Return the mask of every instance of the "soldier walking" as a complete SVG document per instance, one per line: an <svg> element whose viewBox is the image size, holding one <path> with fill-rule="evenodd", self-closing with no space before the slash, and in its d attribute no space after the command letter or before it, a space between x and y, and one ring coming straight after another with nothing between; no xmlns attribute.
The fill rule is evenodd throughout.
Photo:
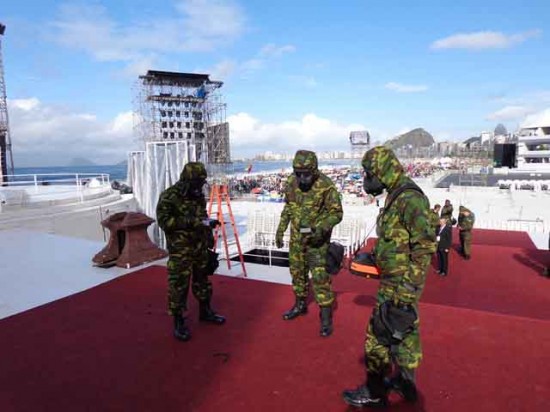
<svg viewBox="0 0 550 412"><path fill-rule="evenodd" d="M392 390L400 394L408 401L416 401L417 395L415 380L415 370L419 366L422 356L419 331L418 303L425 285L426 277L431 258L436 249L436 236L430 217L429 201L418 186L405 174L402 166L392 151L384 146L378 146L366 152L362 160L362 165L365 171L364 188L366 193L376 196L387 190L384 212L377 220L377 231L378 239L374 251L377 265L381 274L376 305L367 326L365 344L366 383L353 390L345 390L342 395L345 402L356 407L386 407L388 402L388 392Z"/></svg>

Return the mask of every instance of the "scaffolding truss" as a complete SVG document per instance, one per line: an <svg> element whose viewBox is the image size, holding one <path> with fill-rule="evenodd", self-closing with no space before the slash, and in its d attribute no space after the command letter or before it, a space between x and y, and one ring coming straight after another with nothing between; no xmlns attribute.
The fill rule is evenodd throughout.
<svg viewBox="0 0 550 412"><path fill-rule="evenodd" d="M14 175L14 167L9 126L8 110L7 105L7 99L4 74L4 68L2 54L2 39L5 32L5 26L0 22L0 185L6 184L8 175Z"/></svg>
<svg viewBox="0 0 550 412"><path fill-rule="evenodd" d="M351 153L352 159L361 159L366 151L370 150L370 135L368 131L351 131L350 134L349 139L351 146Z"/></svg>
<svg viewBox="0 0 550 412"><path fill-rule="evenodd" d="M211 81L208 74L181 73L149 70L146 75L140 76L136 86L134 116L135 136L144 144L150 142L165 142L186 141L188 150L187 158L203 162L206 166L211 177L224 175L230 166L229 126L226 120L226 105L220 90L223 84L219 81Z"/></svg>

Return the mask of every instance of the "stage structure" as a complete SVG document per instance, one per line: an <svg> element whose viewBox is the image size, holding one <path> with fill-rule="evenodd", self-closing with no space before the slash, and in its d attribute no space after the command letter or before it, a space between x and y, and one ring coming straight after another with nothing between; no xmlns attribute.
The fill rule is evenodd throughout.
<svg viewBox="0 0 550 412"><path fill-rule="evenodd" d="M205 163L210 175L225 173L230 164L229 126L226 122L226 105L220 91L223 84L221 81L211 81L208 74L181 73L149 70L146 75L140 76L138 80L134 116L135 134L142 143L185 141L188 148L188 158Z"/></svg>
<svg viewBox="0 0 550 412"><path fill-rule="evenodd" d="M204 163L208 171L210 185L224 182L231 165L230 157L229 126L226 120L226 106L220 92L223 83L219 81L211 81L208 74L181 73L149 70L145 75L140 76L136 86L134 105L134 134L143 150L129 153L128 164L128 183L132 188L142 212L156 219L156 209L160 193L178 180L184 165L190 161L200 161ZM149 233L158 245L165 248L165 238L157 224L149 226Z"/></svg>
<svg viewBox="0 0 550 412"><path fill-rule="evenodd" d="M5 184L8 180L7 176L14 173L14 166L10 135L6 92L2 54L2 41L5 31L6 26L0 23L0 185Z"/></svg>
<svg viewBox="0 0 550 412"><path fill-rule="evenodd" d="M352 159L362 159L364 153L370 149L370 135L368 131L351 131L349 138L351 146L351 153Z"/></svg>

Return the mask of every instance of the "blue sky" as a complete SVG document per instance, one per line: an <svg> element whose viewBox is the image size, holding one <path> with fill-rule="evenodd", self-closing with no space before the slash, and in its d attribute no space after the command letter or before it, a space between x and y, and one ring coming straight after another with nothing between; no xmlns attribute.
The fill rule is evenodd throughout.
<svg viewBox="0 0 550 412"><path fill-rule="evenodd" d="M136 78L148 69L211 73L211 78L223 81L234 158L269 150L291 152L299 148L348 150L348 134L353 129L368 129L374 140L382 141L413 128L423 127L438 140L462 140L503 123L511 132L526 122L550 120L550 44L550 3L546 1L389 1L295 1L148 0L77 1L22 0L2 2L0 21L8 26L2 44L15 166L64 165L74 157L87 157L101 165L125 160L127 151L140 148L132 134L132 115Z"/></svg>

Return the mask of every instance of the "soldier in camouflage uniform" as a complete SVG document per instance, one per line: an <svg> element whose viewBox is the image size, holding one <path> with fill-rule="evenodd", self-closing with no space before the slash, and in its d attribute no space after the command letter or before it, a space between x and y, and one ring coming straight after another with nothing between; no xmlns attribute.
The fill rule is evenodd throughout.
<svg viewBox="0 0 550 412"><path fill-rule="evenodd" d="M433 209L430 214L430 220L435 233L436 233L436 235L439 230L440 224L440 219L439 214L441 207L439 204L435 204Z"/></svg>
<svg viewBox="0 0 550 412"><path fill-rule="evenodd" d="M453 219L452 215L453 213L453 207L450 201L449 199L445 200L445 203L442 210L441 209L441 213L440 217L443 218L447 219L450 223Z"/></svg>
<svg viewBox="0 0 550 412"><path fill-rule="evenodd" d="M283 315L283 319L290 320L307 313L307 300L309 280L308 274L311 270L315 299L320 308L321 328L320 332L321 336L329 336L332 332L332 307L334 299L334 294L331 289L331 277L325 268L327 253L333 227L342 220L343 212L339 194L330 178L319 171L317 158L314 152L303 150L299 150L294 157L293 164L294 173L289 177L285 191L285 205L281 215L276 235L276 246L280 249L283 245L283 236L290 222L290 232L289 261L293 287L296 300L294 306Z"/></svg>
<svg viewBox="0 0 550 412"><path fill-rule="evenodd" d="M458 225L461 250L463 257L468 261L471 257L471 245L472 231L474 224L475 219L473 213L469 209L464 206L460 206L459 209Z"/></svg>
<svg viewBox="0 0 550 412"><path fill-rule="evenodd" d="M381 274L376 306L366 330L365 357L367 376L366 384L354 390L343 391L344 402L357 407L386 407L388 390L395 390L409 401L415 401L418 397L413 373L419 365L422 356L419 332L418 303L425 285L426 276L432 255L436 251L435 234L430 219L429 201L415 183L405 174L401 164L390 149L379 145L365 153L362 164L365 171L364 188L366 193L376 196L387 190L384 214L378 219L377 230L378 239L374 251L376 262Z"/></svg>
<svg viewBox="0 0 550 412"><path fill-rule="evenodd" d="M157 217L158 223L166 235L167 247L169 252L168 269L168 310L170 315L174 317L174 335L178 340L186 341L190 339L191 335L184 318L182 312L187 310L187 298L190 280L192 284L192 293L199 302L199 320L216 324L221 324L225 323L225 318L217 314L211 309L210 304L212 293L212 285L208 278L212 271L209 261L209 249L215 245L212 230L219 222L215 220L209 220L206 211L206 202L202 187L206 184L207 173L203 164L198 162L189 162L184 167L179 181L164 191L160 196L157 208Z"/></svg>

